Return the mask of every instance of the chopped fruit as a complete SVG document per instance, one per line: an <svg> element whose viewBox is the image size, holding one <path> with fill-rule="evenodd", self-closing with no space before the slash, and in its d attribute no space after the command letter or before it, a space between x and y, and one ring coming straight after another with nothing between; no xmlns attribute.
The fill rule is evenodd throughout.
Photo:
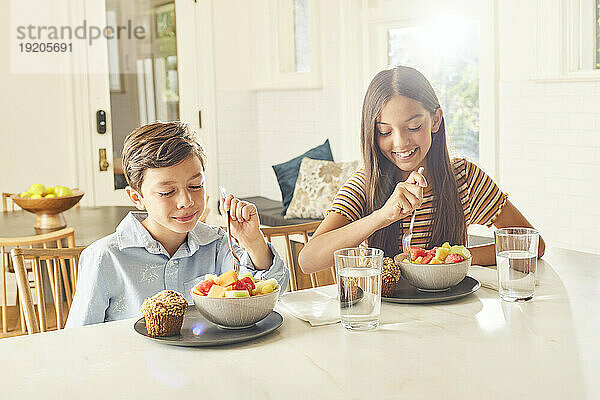
<svg viewBox="0 0 600 400"><path fill-rule="evenodd" d="M238 279L241 280L244 278L248 277L254 282L255 282L254 277L253 279L252 273L248 272L249 273L245 273L241 275L239 275Z"/></svg>
<svg viewBox="0 0 600 400"><path fill-rule="evenodd" d="M403 263L424 264L441 264L445 263L448 264L463 261L472 257L468 249L462 245L451 246L449 242L445 242L442 246L438 247L437 246L427 250L417 247L410 247L410 259L405 257L402 261Z"/></svg>
<svg viewBox="0 0 600 400"><path fill-rule="evenodd" d="M248 291L244 290L233 290L225 292L225 297L228 298L233 298L250 297L250 293Z"/></svg>
<svg viewBox="0 0 600 400"><path fill-rule="evenodd" d="M261 291L262 294L267 294L273 292L275 288L273 284L267 284L262 286Z"/></svg>
<svg viewBox="0 0 600 400"><path fill-rule="evenodd" d="M255 281L251 273L247 273L242 275L238 278L237 274L233 271L228 271L218 277L212 274L207 274L204 280L196 285L191 291L195 295L205 296L219 298L245 297L261 295L274 292L280 288L276 279L272 278L265 281L259 280ZM222 283L230 283L226 286Z"/></svg>
<svg viewBox="0 0 600 400"><path fill-rule="evenodd" d="M422 257L426 255L427 253L427 251L421 248L417 247L411 247L410 250L410 257L412 261L416 261L416 259L420 256Z"/></svg>
<svg viewBox="0 0 600 400"><path fill-rule="evenodd" d="M470 258L471 256L470 252L465 246L461 245L456 245L451 247L450 252L452 254L456 254L460 255L465 259Z"/></svg>
<svg viewBox="0 0 600 400"><path fill-rule="evenodd" d="M216 283L221 286L225 287L235 283L238 279L237 275L234 269L221 274L217 279Z"/></svg>
<svg viewBox="0 0 600 400"><path fill-rule="evenodd" d="M429 253L430 254L428 254L422 258L421 263L422 264L426 264L430 263L430 262L434 257L434 255Z"/></svg>
<svg viewBox="0 0 600 400"><path fill-rule="evenodd" d="M208 295L209 292L211 288L215 283L213 280L205 280L196 285L194 289L203 295Z"/></svg>
<svg viewBox="0 0 600 400"><path fill-rule="evenodd" d="M435 257L442 261L444 261L448 254L449 254L449 250L445 247L438 247L436 253L435 252Z"/></svg>
<svg viewBox="0 0 600 400"><path fill-rule="evenodd" d="M446 264L459 262L464 261L464 259L461 255L457 254L450 254L446 257L445 262Z"/></svg>
<svg viewBox="0 0 600 400"><path fill-rule="evenodd" d="M219 298L224 297L225 291L226 293L226 288L218 285L214 284L208 293L207 297L215 298Z"/></svg>
<svg viewBox="0 0 600 400"><path fill-rule="evenodd" d="M253 281L248 277L246 277L242 279L237 281L235 285L235 290L245 290L250 295L252 294L252 290L256 287Z"/></svg>

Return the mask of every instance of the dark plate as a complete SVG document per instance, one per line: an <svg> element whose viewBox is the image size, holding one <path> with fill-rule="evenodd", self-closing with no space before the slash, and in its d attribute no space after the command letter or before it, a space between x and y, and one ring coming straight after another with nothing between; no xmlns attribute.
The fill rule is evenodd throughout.
<svg viewBox="0 0 600 400"><path fill-rule="evenodd" d="M344 308L354 305L364 297L364 292L362 288L358 287L357 290L357 297L349 300L344 298L341 299L340 304L341 307Z"/></svg>
<svg viewBox="0 0 600 400"><path fill-rule="evenodd" d="M397 284L392 297L382 297L382 301L401 303L427 303L442 302L457 299L468 295L478 290L481 285L478 280L467 275L459 284L444 291L431 292L421 291L408 283L405 279L401 279Z"/></svg>
<svg viewBox="0 0 600 400"><path fill-rule="evenodd" d="M146 329L145 320L143 317L134 323L134 330L147 338L164 344L180 346L197 347L218 346L242 342L254 339L268 334L275 330L282 325L283 317L274 310L265 318L249 328L237 330L222 329L205 319L194 306L189 306L184 317L184 320L180 335L165 337L155 337L149 336Z"/></svg>

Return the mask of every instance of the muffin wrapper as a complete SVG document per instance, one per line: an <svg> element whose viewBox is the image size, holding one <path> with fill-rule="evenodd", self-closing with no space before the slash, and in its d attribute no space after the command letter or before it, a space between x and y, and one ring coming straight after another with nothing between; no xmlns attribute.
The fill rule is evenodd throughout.
<svg viewBox="0 0 600 400"><path fill-rule="evenodd" d="M382 278L382 288L381 295L384 297L392 297L394 292L397 281L398 280L391 278L387 277L383 277L385 278Z"/></svg>
<svg viewBox="0 0 600 400"><path fill-rule="evenodd" d="M146 328L149 335L158 337L171 336L179 334L183 323L184 313L180 315L153 315L150 313L144 313L144 316L146 324Z"/></svg>

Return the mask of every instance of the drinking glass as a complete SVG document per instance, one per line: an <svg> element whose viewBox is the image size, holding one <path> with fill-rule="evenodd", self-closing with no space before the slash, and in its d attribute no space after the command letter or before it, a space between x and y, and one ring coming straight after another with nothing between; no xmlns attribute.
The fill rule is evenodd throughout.
<svg viewBox="0 0 600 400"><path fill-rule="evenodd" d="M533 298L535 289L535 274L537 266L537 259L539 238L539 234L537 230L528 228L504 228L495 231L495 244L497 267L499 296L506 301L526 301Z"/></svg>
<svg viewBox="0 0 600 400"><path fill-rule="evenodd" d="M345 328L355 330L364 330L375 329L379 324L381 304L381 288L383 257L383 251L375 248L345 248L334 252L339 298L341 323Z"/></svg>

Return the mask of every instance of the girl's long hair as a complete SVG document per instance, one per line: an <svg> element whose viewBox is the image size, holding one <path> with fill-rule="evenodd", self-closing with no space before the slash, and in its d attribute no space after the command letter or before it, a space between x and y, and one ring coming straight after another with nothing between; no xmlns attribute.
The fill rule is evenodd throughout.
<svg viewBox="0 0 600 400"><path fill-rule="evenodd" d="M376 121L386 103L395 95L405 96L421 103L426 110L433 114L440 107L438 99L431 85L425 77L413 67L399 66L392 69L381 71L372 80L365 95L362 112L361 137L361 146L366 175L366 216L383 206L401 179L401 170L384 156L377 145L377 134ZM446 141L445 122L443 117L438 132L432 132L432 144L426 156L426 166L428 174L429 184L433 186L434 201L433 202L434 216L432 228L427 239L427 248L440 245L447 241L453 244L466 244L466 227L464 214L459 196L455 174L449 158ZM373 233L368 240L369 246L382 249L387 257L400 253L401 245L400 220Z"/></svg>

